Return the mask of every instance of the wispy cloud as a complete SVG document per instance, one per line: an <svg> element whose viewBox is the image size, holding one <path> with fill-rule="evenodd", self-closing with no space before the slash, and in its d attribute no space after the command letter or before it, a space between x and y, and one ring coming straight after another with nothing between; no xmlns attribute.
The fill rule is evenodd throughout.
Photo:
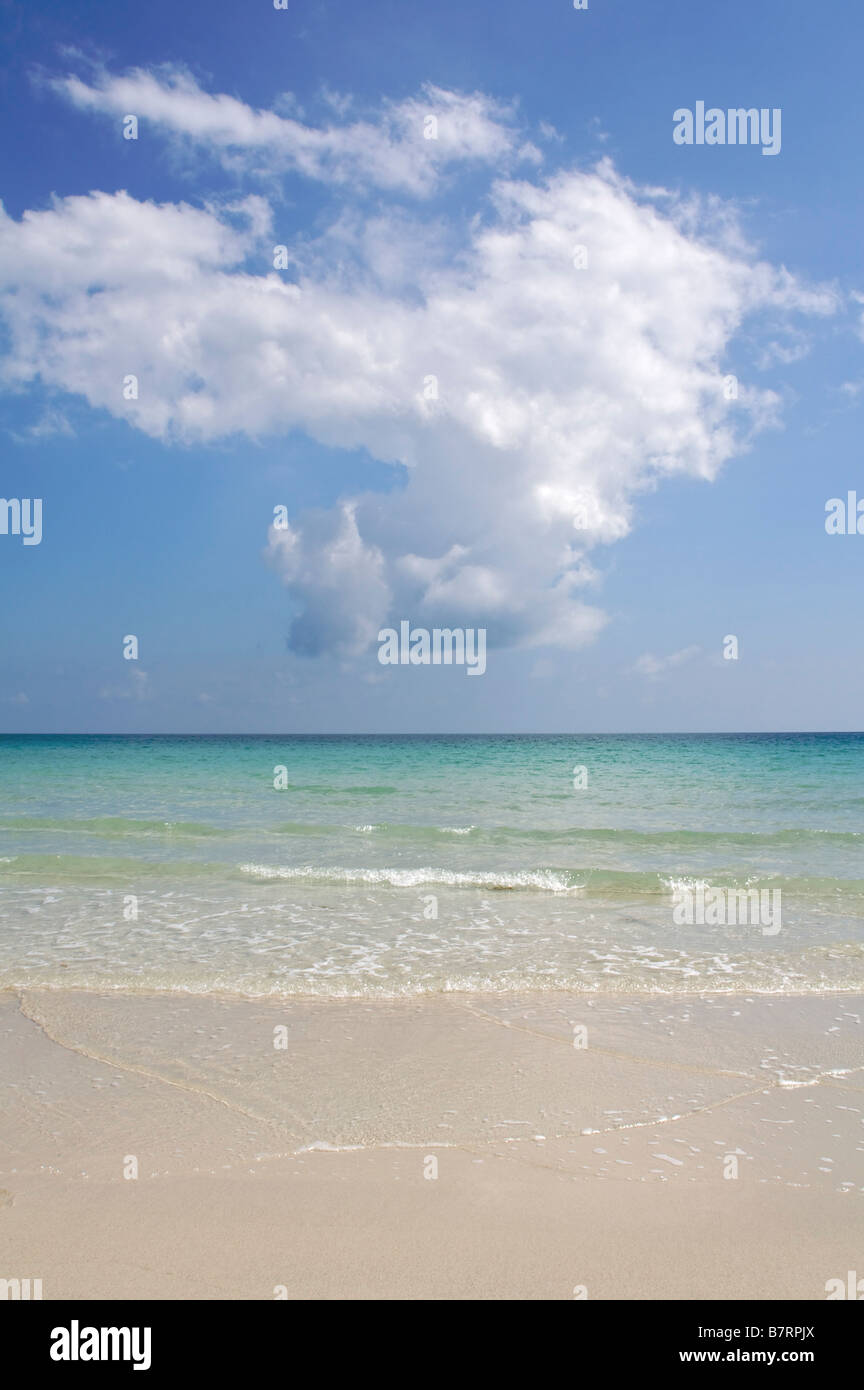
<svg viewBox="0 0 864 1390"><path fill-rule="evenodd" d="M427 197L435 188L442 172L450 164L478 162L499 166L513 159L540 161L539 150L514 127L514 109L481 93L462 94L426 83L416 97L388 103L362 119L346 120L352 102L329 95L328 103L338 121L317 127L273 110L254 109L231 95L207 93L185 69L169 65L151 71L139 68L122 75L99 70L90 82L74 74L47 80L49 87L76 107L113 117L119 121L129 113L232 164L241 159L249 171L295 170L306 177L336 184L367 184Z"/></svg>
<svg viewBox="0 0 864 1390"><path fill-rule="evenodd" d="M36 443L55 437L74 437L75 432L66 415L61 411L50 409L45 411L35 423L20 431L9 431L10 436L18 444Z"/></svg>
<svg viewBox="0 0 864 1390"><path fill-rule="evenodd" d="M633 673L652 679L656 678L692 661L703 651L699 645L692 645L664 656L658 656L652 653L646 653L639 657L632 669Z"/></svg>
<svg viewBox="0 0 864 1390"><path fill-rule="evenodd" d="M147 701L153 697L153 693L149 675L146 671L131 668L125 681L102 687L99 691L99 699L107 701Z"/></svg>

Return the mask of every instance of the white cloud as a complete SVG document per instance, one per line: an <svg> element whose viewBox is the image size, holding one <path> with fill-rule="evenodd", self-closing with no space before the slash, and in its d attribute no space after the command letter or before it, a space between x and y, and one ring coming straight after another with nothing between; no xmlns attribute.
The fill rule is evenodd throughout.
<svg viewBox="0 0 864 1390"><path fill-rule="evenodd" d="M140 702L154 698L149 675L146 671L132 668L128 673L127 679L122 683L102 687L99 691L99 698L106 701L129 700Z"/></svg>
<svg viewBox="0 0 864 1390"><path fill-rule="evenodd" d="M365 544L357 528L354 505L346 504L333 513L319 512L306 515L302 530L271 528L269 555L303 608L290 633L292 648L304 656L318 656L332 649L356 656L373 642L387 615L391 595L386 582L384 557L377 547Z"/></svg>
<svg viewBox="0 0 864 1390"><path fill-rule="evenodd" d="M100 69L91 83L73 74L50 80L49 87L76 107L114 117L118 123L131 114L234 165L261 172L292 169L309 178L336 184L369 184L425 197L434 190L442 168L452 163L480 161L499 165L511 158L539 160L539 151L513 128L513 109L480 93L461 94L426 83L418 96L398 102L386 102L374 118L345 121L351 102L328 93L325 98L341 122L318 128L272 110L255 110L231 95L206 93L186 70L169 65L151 72L140 68L118 76Z"/></svg>
<svg viewBox="0 0 864 1390"><path fill-rule="evenodd" d="M324 444L358 448L405 468L392 492L358 495L330 511L298 516L290 531L271 531L268 553L300 608L290 639L298 652L356 655L391 618L489 628L489 643L575 648L597 635L606 616L581 595L597 581L585 552L629 533L640 495L675 474L708 480L776 416L778 396L742 380L734 403L723 396L727 354L743 328L774 343L789 316L831 312L834 297L754 258L728 208L634 188L606 162L591 172L568 170L541 181L497 180L457 250L441 220L386 207L367 225L344 204L331 228L291 242L296 283L273 271L271 212L261 196L226 208L140 202L125 192L66 198L16 221L0 212L0 303L11 345L2 370L16 386L36 379L82 397L155 437L208 442L239 433L254 438L300 429ZM285 119L202 93L191 81L137 74L132 88L110 84L97 100L133 109L132 92L149 94L151 116L215 143L260 142ZM480 106L459 146L503 159L514 144L497 146ZM336 158L329 127L313 168ZM121 384L128 373L138 378L139 398L124 401ZM374 183L381 169L368 159L354 171ZM588 249L587 268L573 266L577 244ZM399 123L392 107L388 151Z"/></svg>
<svg viewBox="0 0 864 1390"><path fill-rule="evenodd" d="M59 436L66 437L73 437L75 432L69 421L61 411L49 409L43 412L37 421L20 432L11 430L9 434L18 444L28 444Z"/></svg>
<svg viewBox="0 0 864 1390"><path fill-rule="evenodd" d="M657 656L652 653L646 653L639 657L633 668L634 673L653 679L691 661L701 653L702 649L699 645L693 645L664 656Z"/></svg>

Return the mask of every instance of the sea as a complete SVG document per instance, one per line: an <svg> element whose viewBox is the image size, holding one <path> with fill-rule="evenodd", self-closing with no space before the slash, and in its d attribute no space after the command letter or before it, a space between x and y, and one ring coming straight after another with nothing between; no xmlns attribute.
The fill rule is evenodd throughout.
<svg viewBox="0 0 864 1390"><path fill-rule="evenodd" d="M567 991L606 995L749 993L781 995L864 990L864 734L275 736L0 736L0 988L239 995L252 997L397 998L453 992ZM755 889L782 893L782 925L768 933L757 923L708 924L675 920L681 890Z"/></svg>

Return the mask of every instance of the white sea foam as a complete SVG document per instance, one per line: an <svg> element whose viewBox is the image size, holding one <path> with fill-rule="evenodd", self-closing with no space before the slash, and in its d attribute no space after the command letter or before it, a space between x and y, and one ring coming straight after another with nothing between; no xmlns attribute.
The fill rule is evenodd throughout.
<svg viewBox="0 0 864 1390"><path fill-rule="evenodd" d="M243 863L238 866L240 871L256 878L292 881L305 880L347 884L387 885L402 888L413 888L425 885L509 890L536 889L553 893L579 893L585 883L574 883L566 873L551 870L521 871L505 873L460 872L428 866L414 869L318 867L314 866L280 866L256 863Z"/></svg>

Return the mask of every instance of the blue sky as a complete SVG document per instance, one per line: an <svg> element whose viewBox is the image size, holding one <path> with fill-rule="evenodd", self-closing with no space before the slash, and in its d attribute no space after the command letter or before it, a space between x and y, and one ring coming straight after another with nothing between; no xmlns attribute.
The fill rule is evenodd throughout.
<svg viewBox="0 0 864 1390"><path fill-rule="evenodd" d="M0 288L3 497L43 499L42 543L1 534L0 728L10 731L199 732L859 729L864 726L864 643L860 641L864 537L825 535L825 501L864 486L859 439L863 380L859 90L864 26L855 9L776 1L707 8L678 0L524 4L315 3L69 5L3 6L14 55L2 72ZM488 670L381 667L374 634L404 617L421 626L486 626ZM674 144L672 112L696 105L781 109L782 149ZM740 399L723 403L719 383L734 372ZM138 635L138 663L123 660L122 637ZM140 399L123 401L125 374L140 377ZM275 506L287 507L290 531L270 531ZM739 660L722 659L725 635L739 637ZM138 114L138 140L122 138L125 114ZM571 265L574 244L587 245L587 269ZM274 246L288 247L289 268L273 269ZM423 138L427 114L438 120L438 140ZM439 400L423 397L428 375L439 380Z"/></svg>

